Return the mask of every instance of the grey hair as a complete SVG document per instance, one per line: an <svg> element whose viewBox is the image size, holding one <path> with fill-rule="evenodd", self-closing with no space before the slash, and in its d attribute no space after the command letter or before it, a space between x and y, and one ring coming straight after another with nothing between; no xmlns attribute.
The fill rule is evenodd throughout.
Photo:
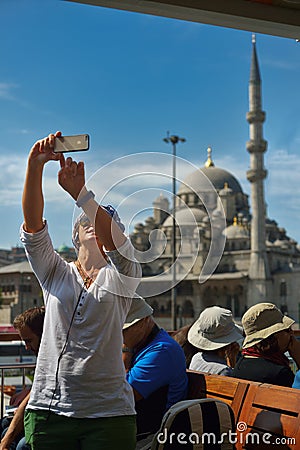
<svg viewBox="0 0 300 450"><path fill-rule="evenodd" d="M77 218L75 222L73 227L72 238L72 242L76 252L78 254L80 244L79 239L79 227L81 219L85 217L89 220L85 213L83 211ZM116 210L113 206L109 205L106 206L102 205L101 206L113 219L119 227L123 233L125 229L125 227L123 223L122 223L118 214Z"/></svg>
<svg viewBox="0 0 300 450"><path fill-rule="evenodd" d="M78 253L80 244L79 239L79 229L80 221L83 217L87 217L85 213L83 211L77 218L75 222L73 227L72 238L72 242L76 252L77 255Z"/></svg>

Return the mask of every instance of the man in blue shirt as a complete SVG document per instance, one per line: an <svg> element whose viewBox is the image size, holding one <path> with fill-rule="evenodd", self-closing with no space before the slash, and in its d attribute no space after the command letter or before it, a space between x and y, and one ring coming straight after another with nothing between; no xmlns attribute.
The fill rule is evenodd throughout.
<svg viewBox="0 0 300 450"><path fill-rule="evenodd" d="M182 349L179 345L165 330L158 327L152 316L153 310L142 298L133 298L131 307L126 319L123 329L123 359L127 375L127 380L133 389L137 414L137 430L138 438L157 431L161 423L162 418L167 409L174 404L186 398L187 392L187 381L185 357Z"/></svg>

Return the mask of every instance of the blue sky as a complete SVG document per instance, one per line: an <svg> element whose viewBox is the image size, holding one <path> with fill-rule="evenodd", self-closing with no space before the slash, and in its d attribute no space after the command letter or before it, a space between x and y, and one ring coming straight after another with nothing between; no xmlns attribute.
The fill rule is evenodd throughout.
<svg viewBox="0 0 300 450"><path fill-rule="evenodd" d="M110 191L111 173L122 180L107 198L111 203L121 202L129 192L123 180L125 166L136 166L132 173L143 171L169 173L161 189L171 190L169 158L159 158L156 154L171 153L171 148L162 141L167 131L185 137L187 142L177 147L178 155L197 167L204 165L208 145L212 147L214 164L232 172L240 181L246 194L251 192L245 174L250 162L245 146L250 134L245 114L248 110L248 86L251 52L251 33L247 32L55 0L1 0L0 57L0 134L0 209L1 225L0 248L9 248L19 243L19 228L22 218L20 205L27 155L32 144L51 131L61 130L65 134L89 133L91 137L91 151L77 155L86 162L87 179L99 170L98 187L100 197ZM264 161L269 173L266 185L266 197L269 217L276 220L294 238L300 242L299 216L300 148L300 46L294 40L258 34L257 47L263 85L263 108L267 114L263 133L269 145ZM70 237L75 203L56 184L57 165L51 162L45 171L46 215L54 245L71 244ZM150 177L136 176L136 185L141 190L145 185L150 193ZM146 216L151 214L151 195L142 201ZM142 220L142 215L131 214L124 221ZM144 154L142 160L134 154ZM155 185L159 191L159 179ZM157 197L156 190L150 194Z"/></svg>

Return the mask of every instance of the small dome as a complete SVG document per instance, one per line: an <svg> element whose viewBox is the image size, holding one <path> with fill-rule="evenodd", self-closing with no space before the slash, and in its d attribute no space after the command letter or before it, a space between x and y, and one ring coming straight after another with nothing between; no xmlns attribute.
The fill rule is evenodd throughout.
<svg viewBox="0 0 300 450"><path fill-rule="evenodd" d="M134 228L134 232L136 233L141 232L144 230L144 224L142 223L137 223Z"/></svg>
<svg viewBox="0 0 300 450"><path fill-rule="evenodd" d="M229 187L227 181L224 185L223 189L220 190L219 193L220 196L227 196L232 194L233 192L233 190Z"/></svg>
<svg viewBox="0 0 300 450"><path fill-rule="evenodd" d="M244 229L246 228L230 225L232 226L227 227L224 232L227 239L247 239L249 238L249 234L247 230Z"/></svg>
<svg viewBox="0 0 300 450"><path fill-rule="evenodd" d="M155 227L155 222L153 217L148 217L147 219L146 217L145 224L145 229L146 231L150 231L154 229Z"/></svg>
<svg viewBox="0 0 300 450"><path fill-rule="evenodd" d="M223 232L225 235L227 240L236 239L249 239L249 232L246 228L242 226L237 224L237 220L235 218L234 221L233 225L228 226Z"/></svg>
<svg viewBox="0 0 300 450"><path fill-rule="evenodd" d="M183 209L176 210L176 213L175 217L177 226L188 226L195 225L195 221L198 225L207 215L204 211L198 208L181 208ZM162 226L165 227L169 227L173 226L173 220L172 216L169 216L165 221Z"/></svg>
<svg viewBox="0 0 300 450"><path fill-rule="evenodd" d="M145 219L145 224L150 225L154 224L155 222L154 223L154 218L150 216Z"/></svg>
<svg viewBox="0 0 300 450"><path fill-rule="evenodd" d="M71 248L67 246L64 244L63 244L57 249L58 253L64 253L69 252Z"/></svg>

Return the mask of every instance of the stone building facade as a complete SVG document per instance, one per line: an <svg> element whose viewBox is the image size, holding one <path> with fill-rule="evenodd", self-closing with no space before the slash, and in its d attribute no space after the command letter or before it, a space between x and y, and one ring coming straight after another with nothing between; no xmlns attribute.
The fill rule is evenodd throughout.
<svg viewBox="0 0 300 450"><path fill-rule="evenodd" d="M16 316L23 311L34 306L39 306L43 304L41 289L39 284L27 260L22 262L8 265L0 268L0 316L0 324L11 324Z"/></svg>
<svg viewBox="0 0 300 450"><path fill-rule="evenodd" d="M27 260L23 247L15 247L10 250L0 250L0 255L3 255L2 267L0 266L0 324L5 325L10 325L18 314L27 309L35 306L39 306L43 304L42 293L40 286ZM73 248L62 245L56 251L67 261L72 261L76 259L76 254Z"/></svg>

